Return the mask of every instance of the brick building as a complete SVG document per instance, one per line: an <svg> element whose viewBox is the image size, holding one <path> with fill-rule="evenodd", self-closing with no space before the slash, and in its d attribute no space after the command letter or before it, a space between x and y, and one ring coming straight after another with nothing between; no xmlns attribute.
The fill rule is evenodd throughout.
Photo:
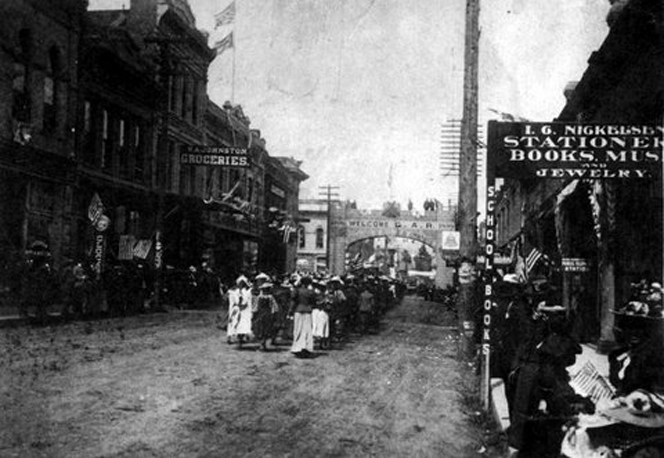
<svg viewBox="0 0 664 458"><path fill-rule="evenodd" d="M64 256L70 256L74 248L72 208L76 166L74 147L76 120L77 63L80 33L85 16L86 2L79 0L63 0L56 3L44 0L18 0L0 3L0 43L0 97L2 101L0 113L0 251L3 272L7 272L11 264L18 262L29 245L38 240L47 243L57 264Z"/></svg>

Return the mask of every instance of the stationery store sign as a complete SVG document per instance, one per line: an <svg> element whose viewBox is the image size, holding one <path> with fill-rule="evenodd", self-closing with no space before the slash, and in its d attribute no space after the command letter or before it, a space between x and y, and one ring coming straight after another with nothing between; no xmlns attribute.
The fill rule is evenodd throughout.
<svg viewBox="0 0 664 458"><path fill-rule="evenodd" d="M664 131L661 126L641 125L613 125L562 123L506 123L490 122L489 127L489 140L488 145L496 177L580 179L637 179L652 178L660 174Z"/></svg>

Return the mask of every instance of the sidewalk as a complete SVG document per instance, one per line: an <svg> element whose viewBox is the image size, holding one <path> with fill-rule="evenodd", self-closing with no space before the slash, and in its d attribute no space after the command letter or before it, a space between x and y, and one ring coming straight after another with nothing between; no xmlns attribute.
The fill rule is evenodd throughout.
<svg viewBox="0 0 664 458"><path fill-rule="evenodd" d="M505 388L502 379L496 378L491 378L491 395L492 409L494 417L500 425L502 430L506 431L510 423L509 418L509 414L505 392ZM607 355L598 354L595 347L587 344L582 344L582 354L577 356L576 363L568 368L568 372L572 375L579 371L587 362L591 362L596 368L600 375L608 378L609 372L609 367Z"/></svg>

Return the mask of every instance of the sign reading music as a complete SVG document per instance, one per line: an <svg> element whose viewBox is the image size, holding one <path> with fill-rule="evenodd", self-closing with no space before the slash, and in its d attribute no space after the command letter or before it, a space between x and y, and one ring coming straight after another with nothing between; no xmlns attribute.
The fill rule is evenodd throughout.
<svg viewBox="0 0 664 458"><path fill-rule="evenodd" d="M650 178L659 175L661 166L664 130L661 126L647 125L618 125L562 123L504 123L492 121L489 125L489 151L495 167L495 177L520 177L598 179L637 179Z"/></svg>
<svg viewBox="0 0 664 458"><path fill-rule="evenodd" d="M180 155L180 164L184 165L205 166L213 166L247 168L251 166L250 157L246 148L225 147L198 145L186 145L184 151Z"/></svg>

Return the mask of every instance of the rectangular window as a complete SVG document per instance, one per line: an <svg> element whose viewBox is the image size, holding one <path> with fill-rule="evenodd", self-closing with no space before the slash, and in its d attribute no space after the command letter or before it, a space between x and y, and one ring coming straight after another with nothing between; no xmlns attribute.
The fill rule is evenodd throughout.
<svg viewBox="0 0 664 458"><path fill-rule="evenodd" d="M92 103L87 100L84 102L83 115L83 121L81 137L81 149L80 153L83 161L89 164L94 164L95 150L93 115Z"/></svg>
<svg viewBox="0 0 664 458"><path fill-rule="evenodd" d="M182 80L181 104L181 117L184 119L188 118L187 117L188 102L187 104L189 87L188 80L186 77L183 77Z"/></svg>
<svg viewBox="0 0 664 458"><path fill-rule="evenodd" d="M118 158L120 175L128 178L130 174L130 153L131 143L130 136L131 128L128 121L121 118L118 122Z"/></svg>
<svg viewBox="0 0 664 458"><path fill-rule="evenodd" d="M144 165L145 158L144 153L143 140L141 126L137 124L134 129L133 150L134 148L134 179L142 183L144 179Z"/></svg>
<svg viewBox="0 0 664 458"><path fill-rule="evenodd" d="M102 130L101 134L102 134L101 154L100 159L100 167L103 169L110 169L111 165L111 150L110 127L110 121L109 114L107 110L102 110Z"/></svg>
<svg viewBox="0 0 664 458"><path fill-rule="evenodd" d="M176 80L174 76L168 76L168 111L175 111L175 104L177 87Z"/></svg>
<svg viewBox="0 0 664 458"><path fill-rule="evenodd" d="M195 79L193 83L192 98L192 121L194 125L198 125L199 121L199 99L198 101L199 93L199 81Z"/></svg>
<svg viewBox="0 0 664 458"><path fill-rule="evenodd" d="M53 132L55 128L56 120L55 93L55 82L52 76L47 75L44 80L43 107L43 130L49 132Z"/></svg>
<svg viewBox="0 0 664 458"><path fill-rule="evenodd" d="M23 122L28 122L30 117L29 102L26 80L27 79L26 66L21 63L14 63L14 75L12 83L13 96L12 115L15 120Z"/></svg>

